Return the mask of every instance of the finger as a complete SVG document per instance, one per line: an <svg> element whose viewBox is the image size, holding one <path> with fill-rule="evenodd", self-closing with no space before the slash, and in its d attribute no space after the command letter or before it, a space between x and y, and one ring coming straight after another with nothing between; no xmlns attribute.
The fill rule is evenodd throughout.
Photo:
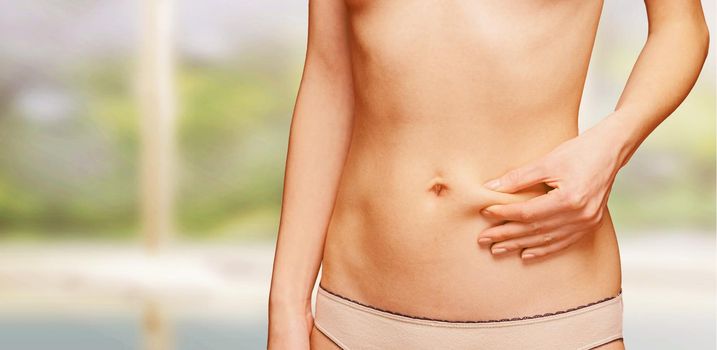
<svg viewBox="0 0 717 350"><path fill-rule="evenodd" d="M478 244L485 244L499 242L531 234L535 234L539 233L540 223L507 222L507 223L492 227L481 232L478 236Z"/></svg>
<svg viewBox="0 0 717 350"><path fill-rule="evenodd" d="M478 244L484 244L500 242L525 236L547 233L552 231L556 231L568 230L573 227L573 223L579 222L580 217L575 216L557 215L546 220L536 221L527 223L511 221L503 224L491 227L478 234Z"/></svg>
<svg viewBox="0 0 717 350"><path fill-rule="evenodd" d="M481 213L487 217L504 220L525 222L534 221L547 218L559 213L573 210L568 201L562 200L563 195L559 188L550 191L543 195L535 197L523 202L504 204L497 204L489 206L483 209Z"/></svg>
<svg viewBox="0 0 717 350"><path fill-rule="evenodd" d="M560 238L556 233L546 233L542 234L537 234L520 237L493 244L490 251L494 254L503 254L527 248L543 245L555 241Z"/></svg>
<svg viewBox="0 0 717 350"><path fill-rule="evenodd" d="M521 253L521 257L525 260L528 260L538 258L564 250L575 243L583 237L586 232L582 230L581 232L577 232L567 236L550 244L542 246L533 247L526 249Z"/></svg>
<svg viewBox="0 0 717 350"><path fill-rule="evenodd" d="M529 164L512 170L500 177L489 181L483 185L491 190L510 193L515 192L520 190L542 182L546 179L543 169L540 162L534 162Z"/></svg>
<svg viewBox="0 0 717 350"><path fill-rule="evenodd" d="M546 230L540 233L511 239L495 243L491 248L494 252L496 249L505 248L505 250L498 251L497 253L513 251L517 249L525 249L536 246L545 244L551 242L556 242L562 240L566 237L579 233L585 230L584 224L578 222L570 224L564 224L558 223L554 229L550 230Z"/></svg>

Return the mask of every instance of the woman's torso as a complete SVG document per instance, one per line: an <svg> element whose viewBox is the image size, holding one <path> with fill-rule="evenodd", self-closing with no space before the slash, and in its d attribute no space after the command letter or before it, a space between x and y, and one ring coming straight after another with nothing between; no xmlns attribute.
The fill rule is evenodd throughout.
<svg viewBox="0 0 717 350"><path fill-rule="evenodd" d="M490 319L545 312L569 307L616 294L621 282L618 248L609 214L602 226L571 247L537 263L522 262L517 253L498 258L476 243L478 233L494 224L478 212L487 205L523 201L548 191L544 184L508 195L483 188L483 183L544 154L578 133L577 113L602 5L602 1L502 1L348 0L355 101L354 130L326 240L321 284L340 294L385 309L412 315L457 320Z"/></svg>

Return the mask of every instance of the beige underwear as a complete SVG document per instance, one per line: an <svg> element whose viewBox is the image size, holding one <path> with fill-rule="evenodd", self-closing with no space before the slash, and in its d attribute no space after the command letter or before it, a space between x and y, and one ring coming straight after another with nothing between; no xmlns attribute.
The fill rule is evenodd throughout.
<svg viewBox="0 0 717 350"><path fill-rule="evenodd" d="M363 304L329 291L319 285L316 303L314 326L341 348L346 350L363 349L463 349L502 350L543 349L558 350L592 349L608 343L622 339L623 308L622 289L614 296L566 310L538 315L496 320L466 321L447 321L404 315Z"/></svg>

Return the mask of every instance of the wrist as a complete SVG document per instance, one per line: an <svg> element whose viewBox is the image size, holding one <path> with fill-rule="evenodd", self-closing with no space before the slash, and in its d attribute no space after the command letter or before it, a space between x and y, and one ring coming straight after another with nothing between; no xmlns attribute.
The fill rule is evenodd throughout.
<svg viewBox="0 0 717 350"><path fill-rule="evenodd" d="M613 112L592 128L598 133L603 145L605 145L607 151L615 158L616 164L618 170L624 166L629 160L639 145L641 141L639 130L630 124L631 118L622 111L618 110Z"/></svg>

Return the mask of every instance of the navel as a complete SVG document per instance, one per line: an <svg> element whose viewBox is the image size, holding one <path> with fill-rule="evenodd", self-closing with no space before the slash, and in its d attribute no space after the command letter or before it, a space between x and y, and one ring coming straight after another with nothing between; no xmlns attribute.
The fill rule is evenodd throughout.
<svg viewBox="0 0 717 350"><path fill-rule="evenodd" d="M439 197L442 196L446 195L449 189L445 181L442 177L438 176L436 176L430 181L428 191L434 195Z"/></svg>

